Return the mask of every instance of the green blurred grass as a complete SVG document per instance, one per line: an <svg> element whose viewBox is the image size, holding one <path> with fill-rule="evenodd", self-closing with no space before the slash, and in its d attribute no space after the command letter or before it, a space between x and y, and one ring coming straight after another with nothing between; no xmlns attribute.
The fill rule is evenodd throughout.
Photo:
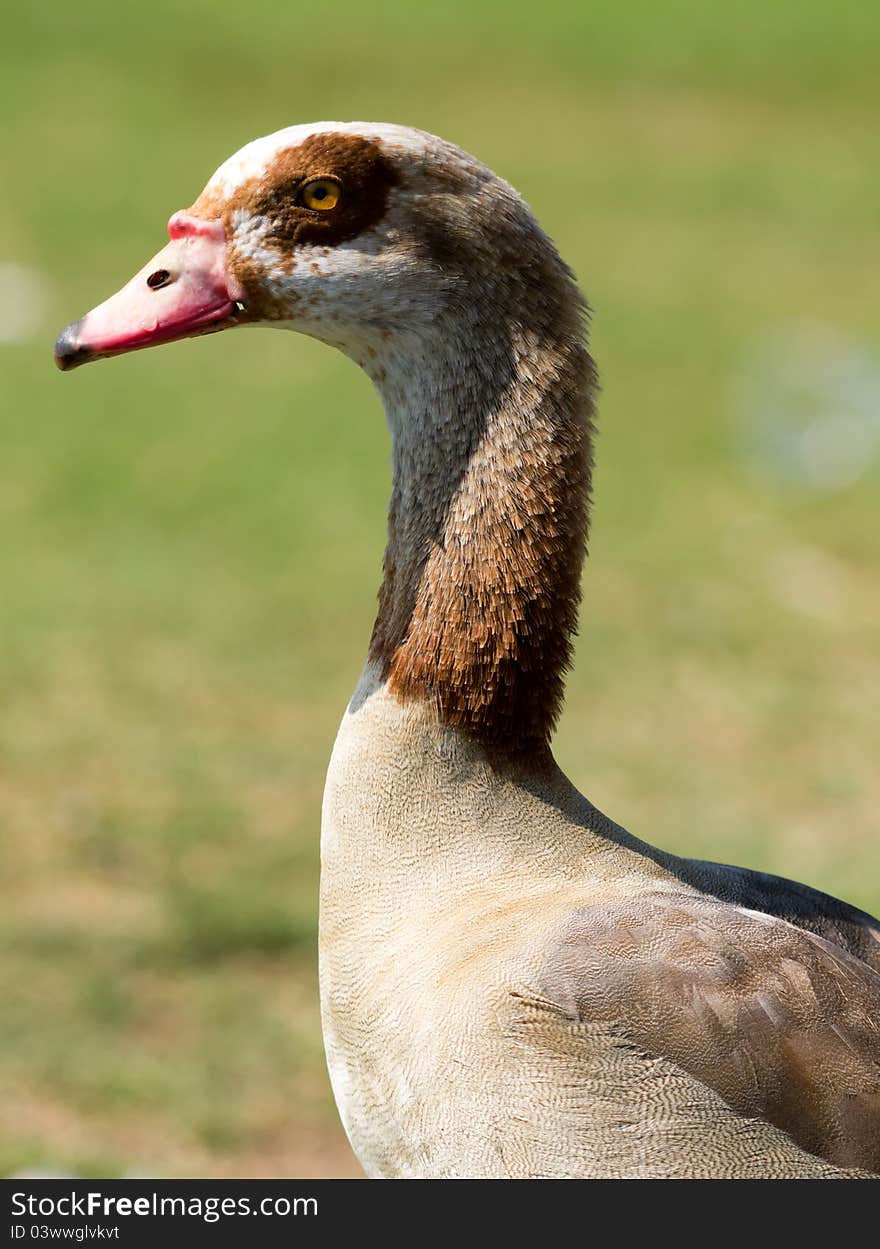
<svg viewBox="0 0 880 1249"><path fill-rule="evenodd" d="M730 380L753 339L781 324L818 321L869 345L880 338L875 276L879 11L861 2L746 1L728 11L689 0L666 4L383 4L155 3L146 8L51 2L3 15L0 255L44 273L51 287L42 335L2 351L0 491L0 892L0 1099L4 1108L0 1168L69 1167L84 1173L340 1174L349 1168L322 1064L314 969L319 809L325 760L368 639L383 543L388 447L376 396L351 365L316 344L278 332L206 339L60 377L50 363L53 332L122 283L160 244L169 212L191 202L216 164L247 139L292 122L334 116L397 120L436 131L474 151L521 188L580 276L596 309L594 346L604 377L594 531L579 652L556 753L591 798L641 835L676 850L787 872L880 911L880 848L876 834L877 553L876 472L841 492L782 491L748 477L725 417Z"/></svg>

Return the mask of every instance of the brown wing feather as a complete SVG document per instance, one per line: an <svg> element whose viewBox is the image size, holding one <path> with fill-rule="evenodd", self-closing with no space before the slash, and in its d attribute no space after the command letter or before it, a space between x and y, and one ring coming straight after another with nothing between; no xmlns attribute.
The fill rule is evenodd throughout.
<svg viewBox="0 0 880 1249"><path fill-rule="evenodd" d="M610 1027L626 1041L653 1055L669 1059L717 1093L738 1113L765 1120L784 1130L802 1148L837 1165L880 1172L880 976L866 964L825 939L779 919L711 899L657 894L643 900L581 909L572 914L545 968L540 991L572 1020Z"/></svg>

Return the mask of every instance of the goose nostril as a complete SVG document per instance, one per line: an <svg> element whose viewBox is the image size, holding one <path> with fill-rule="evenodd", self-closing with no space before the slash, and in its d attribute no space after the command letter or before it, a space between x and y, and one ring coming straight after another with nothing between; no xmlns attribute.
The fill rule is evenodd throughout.
<svg viewBox="0 0 880 1249"><path fill-rule="evenodd" d="M164 269L159 269L151 274L146 281L149 288L153 290L157 290L167 285L172 280L170 272Z"/></svg>

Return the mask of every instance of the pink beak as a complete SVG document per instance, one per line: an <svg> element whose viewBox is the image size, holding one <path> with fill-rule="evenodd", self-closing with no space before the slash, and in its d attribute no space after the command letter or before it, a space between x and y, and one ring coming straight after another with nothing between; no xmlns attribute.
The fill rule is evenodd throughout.
<svg viewBox="0 0 880 1249"><path fill-rule="evenodd" d="M245 311L243 290L228 272L226 234L222 222L201 220L180 211L169 220L168 230L172 241L149 262L124 288L62 332L55 345L55 362L61 370L68 370L93 360L223 329L241 322Z"/></svg>

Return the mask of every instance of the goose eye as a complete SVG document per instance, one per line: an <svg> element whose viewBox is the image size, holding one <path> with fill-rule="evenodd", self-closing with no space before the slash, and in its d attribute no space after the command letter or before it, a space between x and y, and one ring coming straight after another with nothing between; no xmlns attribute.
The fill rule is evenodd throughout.
<svg viewBox="0 0 880 1249"><path fill-rule="evenodd" d="M341 197L341 189L338 184L328 179L321 179L310 182L303 188L301 197L304 205L308 208L320 211L328 211L336 207Z"/></svg>

